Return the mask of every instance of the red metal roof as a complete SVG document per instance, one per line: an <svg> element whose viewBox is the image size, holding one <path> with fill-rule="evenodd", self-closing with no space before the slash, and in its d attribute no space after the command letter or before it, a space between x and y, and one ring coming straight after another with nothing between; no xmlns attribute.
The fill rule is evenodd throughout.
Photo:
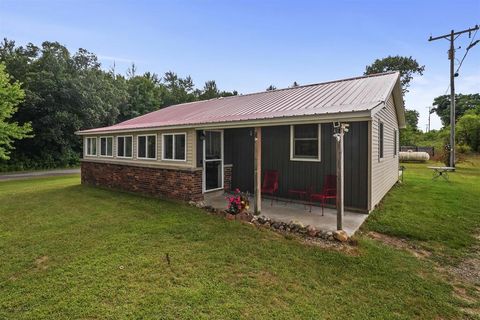
<svg viewBox="0 0 480 320"><path fill-rule="evenodd" d="M353 112L368 111L374 108L382 102L386 102L395 85L399 85L399 72L389 72L380 74L340 80L276 90L180 104L168 107L107 127L80 131L79 134L108 131L170 127L184 127L209 124L271 119L287 117L309 116Z"/></svg>

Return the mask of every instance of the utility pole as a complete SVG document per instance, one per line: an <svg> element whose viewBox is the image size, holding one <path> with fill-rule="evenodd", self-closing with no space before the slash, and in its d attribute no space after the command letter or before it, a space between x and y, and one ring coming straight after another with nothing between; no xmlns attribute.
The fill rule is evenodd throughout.
<svg viewBox="0 0 480 320"><path fill-rule="evenodd" d="M454 42L457 37L464 33L468 33L471 34L471 32L479 29L478 24L475 27L468 29L456 32L452 29L450 33L441 36L435 37L430 36L429 41L433 41L441 39L446 39L450 41L450 48L448 54L448 58L450 61L450 89L451 93L450 122L450 143L449 150L450 148L449 163L449 167L455 167L455 84L454 80L455 76L454 64L455 60L455 53Z"/></svg>

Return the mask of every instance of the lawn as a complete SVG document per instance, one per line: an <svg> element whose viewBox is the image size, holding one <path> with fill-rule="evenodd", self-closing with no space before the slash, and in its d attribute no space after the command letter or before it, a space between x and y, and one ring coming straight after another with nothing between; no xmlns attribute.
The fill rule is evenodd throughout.
<svg viewBox="0 0 480 320"><path fill-rule="evenodd" d="M133 319L272 319L314 318L329 319L345 318L360 319L454 319L468 317L460 309L466 305L453 295L453 287L437 270L435 260L416 258L408 252L390 247L363 235L358 236L358 246L349 253L307 245L296 239L287 238L271 231L236 222L230 222L187 205L90 187L81 186L78 175L5 182L0 182L0 319ZM395 188L382 207L370 217L364 231L374 230L410 239L430 248L441 257L452 257L449 262L467 254L473 244L472 233L479 223L473 200L478 197L479 167L472 165L456 172L451 184L429 181L429 173L420 165L412 165L407 171L405 185ZM165 257L168 252L170 265Z"/></svg>

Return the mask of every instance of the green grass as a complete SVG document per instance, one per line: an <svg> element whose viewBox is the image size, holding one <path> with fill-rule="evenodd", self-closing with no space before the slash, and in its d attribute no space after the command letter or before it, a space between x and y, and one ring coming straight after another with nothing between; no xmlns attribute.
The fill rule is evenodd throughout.
<svg viewBox="0 0 480 320"><path fill-rule="evenodd" d="M443 165L441 164L407 164L407 169L405 173L405 183L394 187L384 200L379 209L372 213L367 221L365 229L387 234L411 240L433 252L435 258L441 259L442 262L457 263L459 259L468 254L476 241L475 236L480 234L480 157L470 157L464 162L459 164L455 173L450 173L450 183L441 178L432 181L432 170L425 168L429 165Z"/></svg>
<svg viewBox="0 0 480 320"><path fill-rule="evenodd" d="M288 239L270 231L235 222L230 222L186 205L79 185L79 176L68 176L5 182L0 183L0 319L273 319L339 319L454 319L463 317L459 308L462 304L452 296L452 286L436 273L433 262L419 260L406 252L394 249L366 237L360 237L357 253L351 254L305 245L294 239ZM473 242L468 233L475 228L469 222L473 213L464 214L470 202L446 199L445 192L461 187L472 201L478 170L466 168L455 176L451 186L439 181L433 184L419 166L410 166L407 172L406 184L392 192L385 204L368 223L368 228L427 242L433 247L446 247L448 252L461 253ZM418 203L430 197L426 187L432 188L432 197L438 198L439 209L422 209L428 205ZM419 220L434 224L428 228L417 225ZM424 194L409 197L408 193L420 191ZM170 255L171 265L166 264L165 253ZM460 218L460 225L448 225ZM412 210L417 207L421 209L417 215Z"/></svg>

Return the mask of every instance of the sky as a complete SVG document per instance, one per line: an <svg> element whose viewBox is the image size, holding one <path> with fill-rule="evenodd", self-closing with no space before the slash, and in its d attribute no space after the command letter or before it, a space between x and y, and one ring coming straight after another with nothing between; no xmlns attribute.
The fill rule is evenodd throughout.
<svg viewBox="0 0 480 320"><path fill-rule="evenodd" d="M428 42L428 37L446 34L453 30L464 30L480 23L480 0L422 1L399 0L349 1L311 1L293 0L287 1L259 0L217 1L148 1L64 0L38 1L0 0L0 36L16 41L17 45L24 45L30 42L39 46L44 41L58 41L72 52L84 48L96 54L105 69L111 68L115 61L116 71L124 74L133 61L139 73L150 71L161 75L170 69L183 77L191 75L197 87L202 87L206 80L215 80L220 89L245 93L264 91L271 83L278 88L288 87L295 81L301 85L363 75L366 66L376 59L392 55L412 56L425 67L424 75L414 78L405 97L406 107L420 111L419 128L425 129L428 119L427 107L431 106L434 98L447 92L449 81L448 40ZM461 68L455 84L457 93L480 93L480 44L470 50ZM466 33L456 40L456 56L460 60L471 40ZM436 115L432 115L431 129L441 128L441 122ZM475 38L480 39L480 31Z"/></svg>

